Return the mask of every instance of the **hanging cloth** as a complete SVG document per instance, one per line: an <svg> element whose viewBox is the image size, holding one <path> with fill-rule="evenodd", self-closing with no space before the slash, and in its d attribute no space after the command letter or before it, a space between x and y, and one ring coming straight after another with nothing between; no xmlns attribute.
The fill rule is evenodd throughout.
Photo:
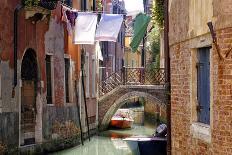
<svg viewBox="0 0 232 155"><path fill-rule="evenodd" d="M93 13L78 12L78 18L77 16L74 30L74 34L73 43L76 44L94 44L95 35L97 20L97 15Z"/></svg>
<svg viewBox="0 0 232 155"><path fill-rule="evenodd" d="M111 41L116 42L118 35L119 32L122 24L123 19L123 15L113 14L102 14L102 16L96 31L96 35L95 39L99 41Z"/></svg>
<svg viewBox="0 0 232 155"><path fill-rule="evenodd" d="M133 52L137 51L137 49L140 43L146 32L148 25L150 21L151 17L145 14L141 13L137 15L135 19L134 28L133 26L134 33L132 41L130 44L130 48L131 47Z"/></svg>
<svg viewBox="0 0 232 155"><path fill-rule="evenodd" d="M103 60L103 58L101 48L99 42L97 40L96 45L96 51L98 60L104 61Z"/></svg>
<svg viewBox="0 0 232 155"><path fill-rule="evenodd" d="M78 12L76 10L72 10L65 6L62 6L62 18L61 16L62 21L66 22L67 24L67 30L69 35L72 36L73 34L75 23L75 21L78 15Z"/></svg>

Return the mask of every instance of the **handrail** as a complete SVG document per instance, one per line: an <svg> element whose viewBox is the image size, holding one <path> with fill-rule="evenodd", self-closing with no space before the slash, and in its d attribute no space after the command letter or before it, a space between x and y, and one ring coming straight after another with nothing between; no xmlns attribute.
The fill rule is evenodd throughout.
<svg viewBox="0 0 232 155"><path fill-rule="evenodd" d="M99 87L99 95L100 97L110 92L114 89L121 85L164 85L165 83L165 72L164 68L155 68L133 67L124 67L120 70L118 70L118 71L111 74L102 81L100 82Z"/></svg>

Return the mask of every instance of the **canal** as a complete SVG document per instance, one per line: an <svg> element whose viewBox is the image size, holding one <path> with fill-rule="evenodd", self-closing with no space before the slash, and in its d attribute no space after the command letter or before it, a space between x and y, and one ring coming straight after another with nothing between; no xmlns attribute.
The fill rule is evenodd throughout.
<svg viewBox="0 0 232 155"><path fill-rule="evenodd" d="M55 153L52 155L132 155L131 151L127 145L122 139L126 137L137 135L152 135L154 132L155 126L147 124L143 126L139 125L135 125L130 129L113 130L109 130L99 133L99 135L93 137L92 136L90 141L88 140L84 141L84 146L80 145L60 152Z"/></svg>

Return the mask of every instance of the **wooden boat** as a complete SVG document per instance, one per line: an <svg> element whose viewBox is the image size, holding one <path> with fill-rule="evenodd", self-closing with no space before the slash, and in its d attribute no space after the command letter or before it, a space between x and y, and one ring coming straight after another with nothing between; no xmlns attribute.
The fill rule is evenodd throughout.
<svg viewBox="0 0 232 155"><path fill-rule="evenodd" d="M167 142L166 138L153 137L137 136L135 137L130 137L123 139L123 140L127 142L127 144L131 150L133 154L134 155L166 155L166 148Z"/></svg>
<svg viewBox="0 0 232 155"><path fill-rule="evenodd" d="M125 141L126 141L133 154L134 155L166 155L167 150L166 152L167 141L166 136L167 132L167 128L166 124L160 124L156 129L154 136L134 136L123 139Z"/></svg>
<svg viewBox="0 0 232 155"><path fill-rule="evenodd" d="M114 116L111 120L110 125L111 127L123 129L127 128L131 128L132 124L133 126L133 122L134 120L132 119L118 116Z"/></svg>

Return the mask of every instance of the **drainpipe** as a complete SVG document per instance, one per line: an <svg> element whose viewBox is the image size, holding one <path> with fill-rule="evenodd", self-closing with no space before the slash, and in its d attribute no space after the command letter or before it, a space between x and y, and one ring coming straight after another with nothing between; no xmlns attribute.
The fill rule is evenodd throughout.
<svg viewBox="0 0 232 155"><path fill-rule="evenodd" d="M24 7L20 4L18 4L15 9L14 12L14 41L13 39L14 45L14 79L13 84L12 97L14 97L15 93L15 88L17 85L17 62L18 56L17 52L18 44L17 46L18 38L17 40L18 34L18 15L19 11Z"/></svg>
<svg viewBox="0 0 232 155"><path fill-rule="evenodd" d="M93 0L93 11L96 11L96 0Z"/></svg>
<svg viewBox="0 0 232 155"><path fill-rule="evenodd" d="M169 0L164 0L164 46L165 64L165 76L166 82L165 86L166 94L167 118L167 154L170 155L171 155L171 93L170 76L170 61L169 44L169 10L168 8L169 4Z"/></svg>

